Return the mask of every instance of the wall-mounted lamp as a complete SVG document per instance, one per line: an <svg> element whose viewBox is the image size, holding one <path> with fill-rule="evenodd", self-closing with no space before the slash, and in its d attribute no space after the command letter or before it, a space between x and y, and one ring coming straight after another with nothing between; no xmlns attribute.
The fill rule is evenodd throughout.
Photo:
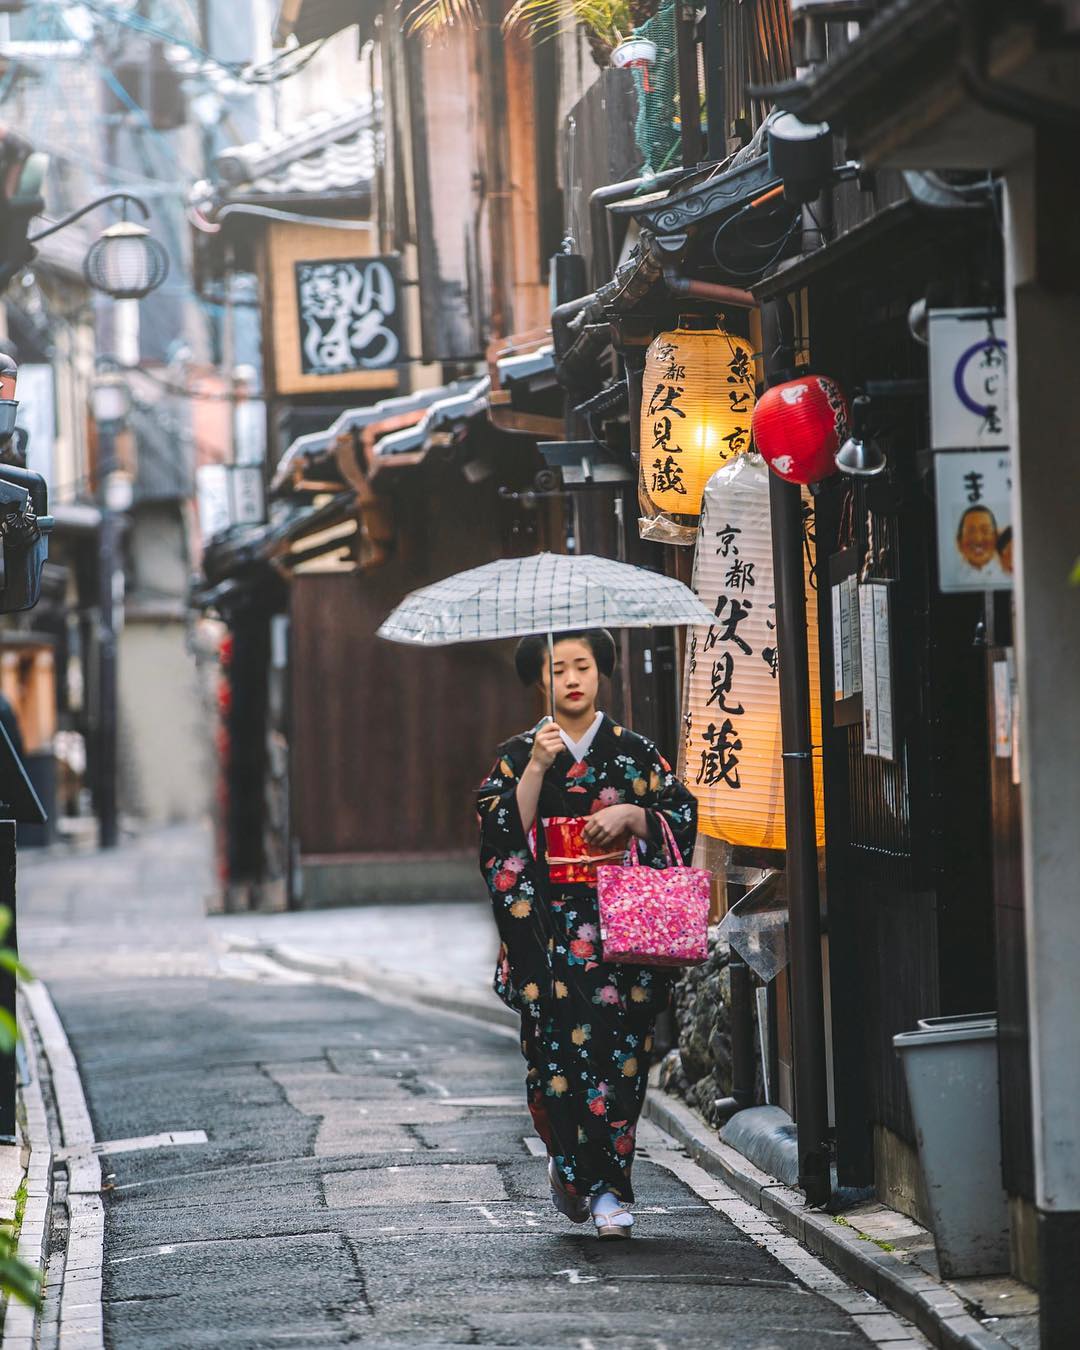
<svg viewBox="0 0 1080 1350"><path fill-rule="evenodd" d="M836 467L842 473L856 477L873 477L882 473L887 466L887 459L874 440L867 438L866 428L871 404L870 399L864 395L859 395L852 402L852 428L849 436L836 454Z"/></svg>
<svg viewBox="0 0 1080 1350"><path fill-rule="evenodd" d="M853 160L838 165L833 162L832 130L828 123L804 123L791 112L779 112L767 123L767 143L770 174L783 181L785 201L800 205L811 202L831 183L856 177L861 166Z"/></svg>
<svg viewBox="0 0 1080 1350"><path fill-rule="evenodd" d="M99 206L115 200L123 202L124 219L105 229L91 246L84 261L84 276L90 286L118 300L142 298L161 285L169 273L169 256L163 245L152 237L145 226L127 220L128 205L134 205L145 220L149 218L149 209L141 199L125 192L112 192L98 198L28 238L28 243L32 245L64 228Z"/></svg>

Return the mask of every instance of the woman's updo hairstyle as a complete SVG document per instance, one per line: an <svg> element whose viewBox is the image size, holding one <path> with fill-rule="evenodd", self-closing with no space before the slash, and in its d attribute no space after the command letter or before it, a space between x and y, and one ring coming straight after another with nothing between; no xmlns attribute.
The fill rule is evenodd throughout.
<svg viewBox="0 0 1080 1350"><path fill-rule="evenodd" d="M516 647L514 659L517 673L523 685L530 686L540 682L545 664L548 659L548 641L546 635L538 634L523 637ZM616 646L611 633L605 629L590 629L554 634L555 645L566 640L578 640L588 645L591 650L600 674L610 678L614 672L616 661Z"/></svg>

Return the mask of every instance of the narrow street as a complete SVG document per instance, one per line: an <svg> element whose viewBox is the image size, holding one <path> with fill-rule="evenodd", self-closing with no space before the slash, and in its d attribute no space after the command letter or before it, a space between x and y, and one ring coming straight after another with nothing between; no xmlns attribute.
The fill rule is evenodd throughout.
<svg viewBox="0 0 1080 1350"><path fill-rule="evenodd" d="M47 983L78 1062L97 1141L131 1140L173 1131L205 1131L206 1141L105 1153L104 1329L111 1350L335 1345L624 1347L628 1350L721 1345L751 1349L869 1345L887 1321L879 1304L843 1283L694 1165L654 1125L643 1126L635 1241L602 1247L589 1229L574 1229L550 1208L544 1168L521 1093L521 1063L512 1030L323 985L258 956L226 950L227 921L201 918L207 874L202 832L187 829L153 833L109 856L26 859L19 892L22 945L26 960ZM900 1328L889 1342L896 1350L924 1343ZM295 942L304 916L287 916Z"/></svg>

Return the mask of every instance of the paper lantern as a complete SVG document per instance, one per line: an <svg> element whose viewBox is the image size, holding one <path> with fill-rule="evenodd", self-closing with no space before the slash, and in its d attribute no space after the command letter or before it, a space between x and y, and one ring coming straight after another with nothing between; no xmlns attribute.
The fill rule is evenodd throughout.
<svg viewBox="0 0 1080 1350"><path fill-rule="evenodd" d="M659 334L648 348L642 386L639 493L641 537L662 542L692 546L696 538L702 495L709 478L721 465L749 449L755 397L753 350L747 341L715 326L693 326L696 320L684 317L676 330Z"/></svg>
<svg viewBox="0 0 1080 1350"><path fill-rule="evenodd" d="M692 585L701 600L716 616L712 625L691 628L688 633L683 698L683 740L680 774L699 802L699 830L711 837L747 847L781 849L786 845L781 727L768 471L758 455L743 456L713 474L705 490ZM808 637L813 742L815 746L814 779L818 842L824 841L820 695L816 603L810 588L813 518L810 502L806 500L804 526L807 533Z"/></svg>
<svg viewBox="0 0 1080 1350"><path fill-rule="evenodd" d="M774 472L788 481L806 485L825 479L836 471L835 455L847 437L849 419L847 403L842 391L834 381L824 376L808 375L773 386L764 393L754 409L752 427L755 446Z"/></svg>

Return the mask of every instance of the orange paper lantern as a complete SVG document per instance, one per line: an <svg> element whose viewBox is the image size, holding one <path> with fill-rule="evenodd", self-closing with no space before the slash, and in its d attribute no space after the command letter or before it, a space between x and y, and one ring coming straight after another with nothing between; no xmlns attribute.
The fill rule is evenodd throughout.
<svg viewBox="0 0 1080 1350"><path fill-rule="evenodd" d="M750 448L755 392L753 349L746 340L715 326L694 326L694 319L682 318L676 330L659 334L648 348L642 385L639 494L641 537L690 547L695 542L704 486L719 467Z"/></svg>

